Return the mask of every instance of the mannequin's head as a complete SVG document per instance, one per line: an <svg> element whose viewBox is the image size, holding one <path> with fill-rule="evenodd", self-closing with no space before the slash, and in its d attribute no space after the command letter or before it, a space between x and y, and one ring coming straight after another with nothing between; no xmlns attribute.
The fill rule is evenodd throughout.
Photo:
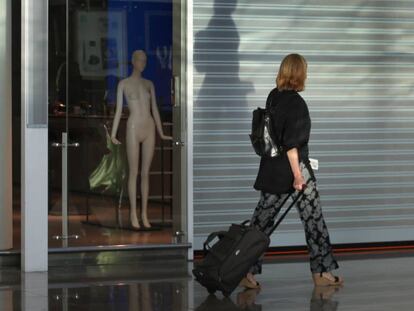
<svg viewBox="0 0 414 311"><path fill-rule="evenodd" d="M142 72L143 72L146 66L147 61L147 57L145 52L142 50L137 50L133 52L131 60L134 70L135 70L141 73Z"/></svg>
<svg viewBox="0 0 414 311"><path fill-rule="evenodd" d="M304 57L298 54L289 54L282 60L276 80L277 87L280 91L285 90L294 90L298 92L303 91L305 87L305 83L307 76L307 63Z"/></svg>

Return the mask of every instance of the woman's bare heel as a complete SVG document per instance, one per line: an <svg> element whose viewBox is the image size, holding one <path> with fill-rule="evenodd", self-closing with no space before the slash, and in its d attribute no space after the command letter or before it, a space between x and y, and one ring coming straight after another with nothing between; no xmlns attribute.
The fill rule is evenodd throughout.
<svg viewBox="0 0 414 311"><path fill-rule="evenodd" d="M340 277L332 275L333 274L329 275L327 273L323 272L319 273L315 273L312 275L315 286L333 286L342 285L343 283L343 279ZM332 277L333 279L333 280L331 279Z"/></svg>
<svg viewBox="0 0 414 311"><path fill-rule="evenodd" d="M246 288L247 289L255 289L260 288L260 284L256 281L253 275L249 272L241 281L239 285Z"/></svg>

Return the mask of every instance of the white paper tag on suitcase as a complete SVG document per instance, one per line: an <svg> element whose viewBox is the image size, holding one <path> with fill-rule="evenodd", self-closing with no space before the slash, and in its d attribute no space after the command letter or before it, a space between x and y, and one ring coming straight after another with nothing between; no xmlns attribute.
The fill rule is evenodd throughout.
<svg viewBox="0 0 414 311"><path fill-rule="evenodd" d="M313 170L318 170L319 166L319 161L316 159L309 158L310 164Z"/></svg>

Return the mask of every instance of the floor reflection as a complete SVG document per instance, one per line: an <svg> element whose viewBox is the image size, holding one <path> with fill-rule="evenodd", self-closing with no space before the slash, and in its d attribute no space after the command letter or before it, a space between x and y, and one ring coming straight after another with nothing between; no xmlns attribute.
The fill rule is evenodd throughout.
<svg viewBox="0 0 414 311"><path fill-rule="evenodd" d="M242 311L240 310L249 311L259 311L264 310L261 305L257 300L260 290L261 289L248 289L233 295L235 298L226 298L220 295L208 295L206 299L194 310L198 311ZM342 288L332 286L330 287L314 287L310 300L309 309L311 311L336 311L338 308L339 302L334 300L333 296Z"/></svg>
<svg viewBox="0 0 414 311"><path fill-rule="evenodd" d="M13 310L13 291L10 289L0 289L0 310Z"/></svg>
<svg viewBox="0 0 414 311"><path fill-rule="evenodd" d="M236 301L237 305L238 308L242 310L253 310L257 311L262 310L262 306L261 305L256 303L256 299L258 294L260 293L260 289L247 289L243 291L238 293L236 297L237 297Z"/></svg>
<svg viewBox="0 0 414 311"><path fill-rule="evenodd" d="M257 311L262 310L262 306L260 304L256 304L256 298L260 291L260 289L250 289L237 293L235 296L236 298L234 302L232 297L227 298L217 295L208 295L206 299L194 310L199 311L206 311L210 310L219 311L227 311L246 310Z"/></svg>
<svg viewBox="0 0 414 311"><path fill-rule="evenodd" d="M310 311L336 311L340 302L333 300L334 299L333 295L338 292L343 286L336 286L322 287L318 287L314 287L311 298L310 303Z"/></svg>
<svg viewBox="0 0 414 311"><path fill-rule="evenodd" d="M271 311L279 310L300 311L327 311L366 310L387 311L393 310L404 311L413 310L414 296L414 269L410 269L413 257L399 258L351 260L341 262L341 271L346 280L344 287L313 287L307 265L302 262L264 264L263 273L259 278L263 288L256 290L244 290L240 287L228 298L224 298L220 292L210 296L191 276L192 265L185 262L167 262L121 265L89 266L73 266L65 268L53 268L47 273L21 274L17 268L13 271L0 269L0 311L76 311L88 310L95 311L220 311L245 310L252 311L256 310Z"/></svg>
<svg viewBox="0 0 414 311"><path fill-rule="evenodd" d="M103 310L136 311L141 311L188 310L186 290L182 293L179 289L186 285L182 283L172 283L168 282L162 283L137 283L129 284L121 284L110 286L94 286L82 288L58 289L50 291L49 306L49 310L90 310L99 311Z"/></svg>
<svg viewBox="0 0 414 311"><path fill-rule="evenodd" d="M48 298L49 294L48 277L48 273L26 273L21 275L21 292L22 290L21 299L21 309L26 311L27 310L48 310Z"/></svg>

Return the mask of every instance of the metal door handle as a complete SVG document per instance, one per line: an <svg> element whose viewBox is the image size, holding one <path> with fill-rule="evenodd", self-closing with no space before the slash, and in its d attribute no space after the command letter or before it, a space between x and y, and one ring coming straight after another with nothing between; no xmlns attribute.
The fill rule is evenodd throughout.
<svg viewBox="0 0 414 311"><path fill-rule="evenodd" d="M54 142L51 145L51 146L57 148L65 146L63 145L65 144ZM75 142L76 143L71 143L66 145L66 147L79 147L80 145L79 143Z"/></svg>
<svg viewBox="0 0 414 311"><path fill-rule="evenodd" d="M174 144L176 146L184 146L184 142L180 141L175 141Z"/></svg>
<svg viewBox="0 0 414 311"><path fill-rule="evenodd" d="M67 144L67 147L75 147L76 148L80 146L81 145L77 142L73 143L71 143Z"/></svg>

